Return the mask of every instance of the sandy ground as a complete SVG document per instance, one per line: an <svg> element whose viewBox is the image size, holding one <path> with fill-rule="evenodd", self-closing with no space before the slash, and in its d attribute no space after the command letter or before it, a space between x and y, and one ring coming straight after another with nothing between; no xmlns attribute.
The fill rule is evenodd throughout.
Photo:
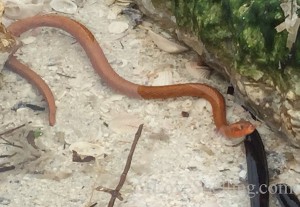
<svg viewBox="0 0 300 207"><path fill-rule="evenodd" d="M4 137L22 148L1 144L1 155L10 155L16 153L12 158L0 158L1 164L16 165L15 170L0 174L0 206L24 207L39 206L88 206L96 202L99 207L107 206L110 196L106 193L92 190L98 186L114 188L122 171L135 133L139 124L144 123L142 135L136 149L129 174L122 190L123 202L117 201L115 206L125 207L186 206L205 206L244 207L250 205L246 187L246 163L243 145L232 147L223 138L216 134L209 105L206 101L187 97L161 101L150 101L130 99L109 89L94 72L90 63L83 50L71 36L57 29L36 29L24 36L26 44L18 51L18 58L39 73L49 85L56 97L57 110L57 124L53 127L48 126L48 111L37 112L27 108L20 109L15 112L10 109L21 101L47 107L38 91L19 76L7 70L2 71L2 79L4 83L0 91L0 132L31 121L32 123ZM196 80L185 69L184 65L196 55L192 52L174 55L163 52L154 45L144 29L131 27L120 34L110 33L108 29L111 23L122 22L130 25L129 19L125 16L120 15L113 19L113 7L109 7L101 1L88 0L72 17L85 25L92 31L102 47L110 63L121 76L133 82L147 85L167 81L173 83L196 82L205 82L219 89L226 98L228 110L228 119L232 122L243 118L253 121L249 115L235 101L234 97L225 94L228 84L219 75L214 75L209 79ZM267 152L272 183L285 182L292 185L300 195L299 151L290 147L286 142L273 134L266 126L257 122L259 131L264 141ZM72 143L89 142L97 149L95 162L81 163L72 161L72 153L69 148ZM28 143L26 137L30 131L41 131L42 135L36 140L37 150ZM238 185L238 189L221 189L227 183ZM189 111L190 117L182 117L181 111ZM148 20L149 25L156 31L162 31ZM271 196L271 206L277 206L274 197ZM83 149L93 154L93 149L89 146ZM162 80L156 80L157 75Z"/></svg>

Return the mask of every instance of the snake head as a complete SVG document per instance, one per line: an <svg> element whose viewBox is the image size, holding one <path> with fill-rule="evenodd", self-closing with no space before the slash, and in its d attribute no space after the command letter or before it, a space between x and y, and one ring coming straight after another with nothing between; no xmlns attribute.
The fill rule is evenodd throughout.
<svg viewBox="0 0 300 207"><path fill-rule="evenodd" d="M237 122L229 125L228 128L225 133L228 138L240 138L252 133L255 129L255 126L251 123L247 121L243 120L241 120Z"/></svg>

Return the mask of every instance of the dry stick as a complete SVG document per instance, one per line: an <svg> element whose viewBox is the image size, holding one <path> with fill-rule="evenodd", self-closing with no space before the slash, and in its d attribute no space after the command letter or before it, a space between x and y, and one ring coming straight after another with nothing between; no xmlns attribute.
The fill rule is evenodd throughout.
<svg viewBox="0 0 300 207"><path fill-rule="evenodd" d="M130 168L133 155L138 141L141 135L142 130L143 128L143 124L141 124L138 129L138 130L135 135L134 141L133 142L127 159L125 167L121 176L120 175L120 179L119 183L113 193L108 205L108 207L113 207L114 203L116 199L119 194L119 192L123 186L125 182L126 178L127 175Z"/></svg>
<svg viewBox="0 0 300 207"><path fill-rule="evenodd" d="M4 132L0 133L0 139L1 139L7 143L2 143L5 144L10 145L16 147L22 148L21 146L15 145L16 144L10 142L2 137L4 135L10 134L11 133L18 129L19 129L25 126L27 124L23 124L21 125L16 127L8 130ZM12 166L1 167L0 169L0 173L15 169L15 166L12 165ZM4 155L0 157L2 158L7 157L11 157L15 155L17 153L12 154L14 155ZM31 123L30 121L29 123Z"/></svg>
<svg viewBox="0 0 300 207"><path fill-rule="evenodd" d="M132 160L133 155L138 141L141 135L142 130L143 128L143 124L141 124L138 129L135 135L135 137L130 150L126 163L125 167L122 174L121 174L119 183L118 183L117 187L113 190L103 187L97 187L96 190L101 191L107 192L111 194L111 198L109 202L108 207L113 207L116 199L117 198L121 200L122 200L122 198L120 192L120 191L124 184L126 180L126 177L130 168Z"/></svg>
<svg viewBox="0 0 300 207"><path fill-rule="evenodd" d="M0 155L0 158L9 158L15 156L17 153L16 152L10 155Z"/></svg>
<svg viewBox="0 0 300 207"><path fill-rule="evenodd" d="M8 130L2 133L0 133L0 137L1 136L11 133L20 128L25 126L27 124L23 124L21 125L16 127ZM29 125L31 122L28 122Z"/></svg>
<svg viewBox="0 0 300 207"><path fill-rule="evenodd" d="M21 125L16 127L8 130L4 132L0 133L0 139L6 142L1 144L4 144L9 145L20 148L24 148L23 147L16 145L7 140L2 137L4 135L10 134L11 133L18 129L19 129L25 126L27 124L23 124ZM31 122L28 122L29 125Z"/></svg>
<svg viewBox="0 0 300 207"><path fill-rule="evenodd" d="M15 169L15 166L6 166L8 167L4 167L0 168L0 173L4 172Z"/></svg>
<svg viewBox="0 0 300 207"><path fill-rule="evenodd" d="M0 137L1 140L5 141L5 143L0 143L0 144L7 145L15 147L23 149L22 148L24 147L15 144L7 140L2 137Z"/></svg>

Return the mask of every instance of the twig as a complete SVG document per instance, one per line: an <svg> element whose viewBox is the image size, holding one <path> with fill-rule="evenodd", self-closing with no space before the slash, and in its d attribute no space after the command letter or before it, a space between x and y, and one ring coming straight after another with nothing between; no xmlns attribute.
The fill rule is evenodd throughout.
<svg viewBox="0 0 300 207"><path fill-rule="evenodd" d="M10 158L16 155L17 153L16 152L10 155L0 155L0 158Z"/></svg>
<svg viewBox="0 0 300 207"><path fill-rule="evenodd" d="M1 144L7 145L15 147L23 149L22 148L24 147L15 144L7 140L2 137L0 137L1 140L5 141L5 143L0 143Z"/></svg>
<svg viewBox="0 0 300 207"><path fill-rule="evenodd" d="M24 127L26 124L22 124L22 125L16 127L8 130L4 132L0 133L0 137L1 136L8 134L9 134L20 128ZM29 125L31 122L28 122Z"/></svg>
<svg viewBox="0 0 300 207"><path fill-rule="evenodd" d="M115 190L101 186L99 186L95 189L98 191L100 191L108 193L117 198L121 201L123 201L123 198L120 192L116 192L116 190Z"/></svg>
<svg viewBox="0 0 300 207"><path fill-rule="evenodd" d="M93 204L88 207L94 207L98 204L97 203L93 203Z"/></svg>
<svg viewBox="0 0 300 207"><path fill-rule="evenodd" d="M4 144L9 145L14 147L23 148L22 146L16 145L13 143L3 138L2 136L5 135L9 134L15 131L16 130L21 128L25 126L27 124L23 124L21 125L16 127L8 130L4 132L0 133L0 139L6 142L4 143L0 143L0 144ZM29 125L31 122L28 122Z"/></svg>
<svg viewBox="0 0 300 207"><path fill-rule="evenodd" d="M100 186L96 188L96 190L101 191L103 191L111 194L111 198L109 202L108 207L113 207L116 199L117 197L119 200L123 200L120 191L124 184L126 180L126 177L130 168L134 152L139 139L140 138L143 127L143 124L141 124L138 129L135 135L135 137L130 150L125 166L123 172L120 177L120 180L115 190L110 189L103 187Z"/></svg>
<svg viewBox="0 0 300 207"><path fill-rule="evenodd" d="M1 167L0 169L0 173L4 172L15 169L15 166L11 165L13 166Z"/></svg>
<svg viewBox="0 0 300 207"><path fill-rule="evenodd" d="M55 74L68 78L72 78L73 79L77 77L68 75L58 72Z"/></svg>
<svg viewBox="0 0 300 207"><path fill-rule="evenodd" d="M125 167L122 174L121 174L119 183L113 193L108 205L108 207L113 207L114 203L116 199L116 198L120 196L120 192L119 192L123 186L126 180L126 177L130 168L132 160L133 155L138 141L141 135L142 129L143 129L143 125L140 125L137 132L136 131L135 137L130 150L126 163Z"/></svg>

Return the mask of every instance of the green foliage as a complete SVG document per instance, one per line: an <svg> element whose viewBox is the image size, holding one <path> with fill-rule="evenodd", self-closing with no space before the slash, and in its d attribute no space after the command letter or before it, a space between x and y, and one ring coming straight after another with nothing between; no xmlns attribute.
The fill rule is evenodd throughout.
<svg viewBox="0 0 300 207"><path fill-rule="evenodd" d="M34 138L37 138L43 135L43 133L40 127L38 130L37 128L34 132Z"/></svg>
<svg viewBox="0 0 300 207"><path fill-rule="evenodd" d="M265 68L278 68L279 61L285 65L300 66L300 44L298 40L295 44L293 61L288 58L290 52L286 46L288 32L285 30L279 33L274 28L285 20L284 15L280 6L281 1L277 0L196 0L172 0L173 6L173 11L176 17L179 26L186 27L195 32L208 46L217 49L225 49L224 53L228 52L225 56L231 58L237 65L256 65Z"/></svg>

